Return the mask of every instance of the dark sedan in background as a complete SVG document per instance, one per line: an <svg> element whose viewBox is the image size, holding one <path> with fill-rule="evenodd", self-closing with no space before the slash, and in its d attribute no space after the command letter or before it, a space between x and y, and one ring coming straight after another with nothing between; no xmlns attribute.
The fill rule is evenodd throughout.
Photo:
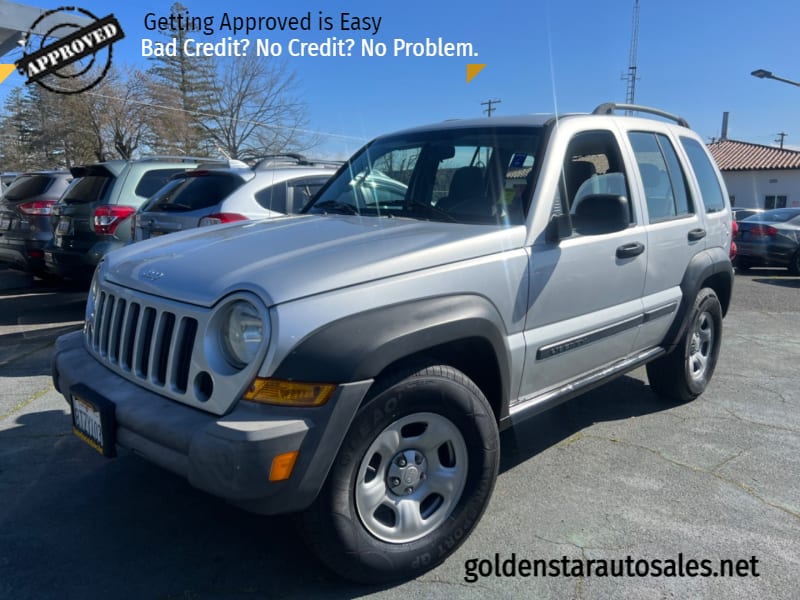
<svg viewBox="0 0 800 600"><path fill-rule="evenodd" d="M735 264L741 271L758 266L770 266L787 267L792 274L800 274L800 208L781 208L762 212L738 222L738 233L735 240L738 250Z"/></svg>

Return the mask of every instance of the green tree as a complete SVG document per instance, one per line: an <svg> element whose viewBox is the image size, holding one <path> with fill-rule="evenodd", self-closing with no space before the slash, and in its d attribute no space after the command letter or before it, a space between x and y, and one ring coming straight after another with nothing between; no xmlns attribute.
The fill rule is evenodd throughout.
<svg viewBox="0 0 800 600"><path fill-rule="evenodd" d="M175 56L152 57L148 73L152 80L147 84L146 96L151 106L151 130L148 145L157 152L190 155L207 153L209 146L208 139L202 124L203 114L207 112L213 83L216 78L216 70L212 57L186 57L182 51L185 40L193 35L192 30L175 29L164 33L170 41L175 41L178 50ZM176 16L185 12L187 8L176 1L171 8L171 13Z"/></svg>

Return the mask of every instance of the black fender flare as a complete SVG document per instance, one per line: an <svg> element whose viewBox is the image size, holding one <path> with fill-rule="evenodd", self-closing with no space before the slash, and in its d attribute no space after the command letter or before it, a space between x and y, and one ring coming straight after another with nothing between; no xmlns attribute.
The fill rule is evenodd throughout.
<svg viewBox="0 0 800 600"><path fill-rule="evenodd" d="M691 308L695 298L706 282L712 279L715 283L714 287L722 305L723 315L727 313L733 285L734 277L733 267L727 253L720 247L713 247L698 253L690 260L680 284L682 298L675 318L664 339L664 347L669 351L674 349L683 335L687 327Z"/></svg>
<svg viewBox="0 0 800 600"><path fill-rule="evenodd" d="M405 358L442 345L470 338L480 338L491 345L496 358L501 380L501 406L507 406L510 386L510 364L505 323L495 306L485 297L471 294L432 297L399 303L362 312L331 322L309 334L296 345L278 366L271 376L277 379L343 383L375 378L388 366Z"/></svg>

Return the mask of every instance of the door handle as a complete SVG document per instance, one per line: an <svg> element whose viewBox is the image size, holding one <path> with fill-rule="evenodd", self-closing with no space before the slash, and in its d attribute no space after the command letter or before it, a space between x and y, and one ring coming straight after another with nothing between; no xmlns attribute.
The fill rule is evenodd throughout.
<svg viewBox="0 0 800 600"><path fill-rule="evenodd" d="M637 242L632 243L624 244L616 249L616 257L621 259L625 258L629 258L637 256L643 253L646 247L641 243Z"/></svg>
<svg viewBox="0 0 800 600"><path fill-rule="evenodd" d="M706 232L703 228L698 228L692 230L688 232L688 241L698 241L706 236Z"/></svg>

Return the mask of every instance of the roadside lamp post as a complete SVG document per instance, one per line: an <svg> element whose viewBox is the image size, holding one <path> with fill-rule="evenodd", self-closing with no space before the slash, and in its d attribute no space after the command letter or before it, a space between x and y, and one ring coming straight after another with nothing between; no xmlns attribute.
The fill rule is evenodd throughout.
<svg viewBox="0 0 800 600"><path fill-rule="evenodd" d="M758 69L751 72L752 76L763 79L771 79L787 83L795 86L800 87L800 82L795 81L778 76L775 75L770 71L763 69Z"/></svg>

